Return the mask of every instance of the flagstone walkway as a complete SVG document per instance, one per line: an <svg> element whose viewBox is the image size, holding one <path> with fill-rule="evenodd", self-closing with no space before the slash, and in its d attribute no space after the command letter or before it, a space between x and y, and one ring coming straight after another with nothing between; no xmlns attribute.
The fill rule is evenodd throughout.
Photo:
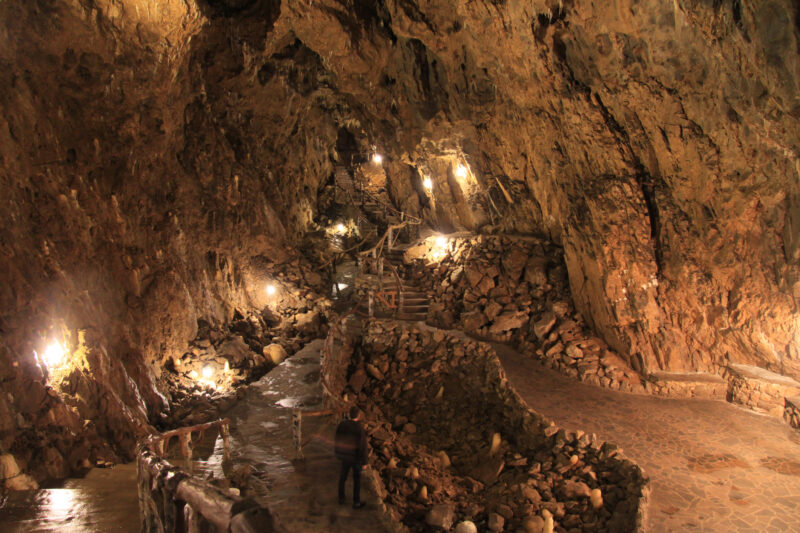
<svg viewBox="0 0 800 533"><path fill-rule="evenodd" d="M589 385L570 379L503 345L494 345L510 382L531 408L569 430L580 429L621 446L626 456L640 464L651 479L652 490L647 525L650 533L682 531L783 533L800 531L800 433L779 420L751 412L722 401L706 400L675 400L617 392Z"/></svg>

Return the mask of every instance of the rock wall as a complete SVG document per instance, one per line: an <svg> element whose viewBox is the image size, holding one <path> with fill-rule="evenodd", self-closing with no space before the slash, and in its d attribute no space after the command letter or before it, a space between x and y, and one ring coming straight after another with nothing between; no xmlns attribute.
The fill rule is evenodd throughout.
<svg viewBox="0 0 800 533"><path fill-rule="evenodd" d="M496 228L509 232L541 232L562 245L576 309L611 348L643 370L713 370L726 360L759 365L791 376L800 376L796 299L800 294L798 194L798 41L796 1L772 0L749 4L733 0L494 1L302 0L58 0L51 2L0 1L0 182L2 189L0 316L0 374L6 393L0 400L1 447L28 456L19 466L50 464L78 443L65 425L63 438L42 443L34 428L42 414L63 403L47 389L35 355L56 339L86 355L69 387L84 391L90 410L75 416L103 420L93 449L111 441L113 454L124 454L166 403L155 385L162 364L194 338L198 317L227 322L239 310L263 307L264 258L280 256L314 224L319 197L339 157L335 144L342 130L357 138L358 146L383 152L388 192L396 204L441 228Z"/></svg>
<svg viewBox="0 0 800 533"><path fill-rule="evenodd" d="M372 452L370 463L380 474L385 488L380 496L398 512L403 523L412 531L448 530L454 521L469 520L477 524L480 530L509 531L522 527L532 531L554 518L557 526L569 529L579 524L594 531L637 531L646 508L647 481L638 467L620 456L612 443L601 443L583 432L567 433L528 409L508 384L491 346L438 330L402 325L394 321L369 321L357 356L351 361L348 386L344 392L366 411Z"/></svg>
<svg viewBox="0 0 800 533"><path fill-rule="evenodd" d="M336 132L323 120L297 118L292 147L267 160L251 157L229 121L243 120L266 131L280 130L256 124L290 108L281 101L250 98L250 110L239 104L235 86L224 87L221 78L240 72L238 51L219 45L211 6L178 0L165 2L60 0L56 2L1 2L0 13L0 182L2 189L0 316L0 448L13 453L20 467L39 480L80 473L96 462L133 458L134 444L170 411L158 381L165 362L180 356L197 333L199 319L219 325L270 303L264 287L272 280L293 291L321 290L322 276L297 264L305 261L289 244L308 224L318 181L324 178ZM66 369L47 369L42 359L50 343L60 343L68 352ZM264 155L285 141L266 133L251 139ZM305 126L321 131L304 140ZM239 80L245 91L252 89L251 78Z"/></svg>

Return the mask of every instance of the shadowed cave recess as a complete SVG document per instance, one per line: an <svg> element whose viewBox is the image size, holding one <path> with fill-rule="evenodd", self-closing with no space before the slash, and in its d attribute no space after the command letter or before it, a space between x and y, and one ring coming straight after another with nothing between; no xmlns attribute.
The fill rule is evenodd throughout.
<svg viewBox="0 0 800 533"><path fill-rule="evenodd" d="M0 448L3 490L27 490L135 458L137 443L152 433L217 419L236 403L245 387L328 330L357 301L340 272L398 221L419 221L400 230L397 272L429 298L429 307L408 319L484 341L504 343L578 381L629 393L726 399L797 425L800 408L787 406L800 376L800 127L800 6L791 0L616 0L478 0L467 2L400 0L2 0L0 8ZM367 410L372 428L392 436L417 416L428 426L454 408L451 400L422 414L406 396L389 410L374 381L412 379L404 364L380 369L387 348L371 337L355 349L339 390ZM415 481L389 498L410 530L425 530L426 517ZM387 448L434 445L466 454L443 435L422 433L412 445L407 434ZM470 367L451 361L443 383L466 394ZM507 465L536 447L507 437L499 425ZM477 498L464 477L454 482L464 512ZM599 522L614 530L632 528L627 515L610 513ZM485 406L463 415L465 426L495 414ZM571 522L599 520L586 502ZM518 411L489 402L511 426ZM420 378L435 397L438 382L425 373ZM605 447L592 455L594 463L612 460ZM396 331L392 353L409 337ZM383 472L401 467L380 457ZM540 462L556 469L564 465L542 456ZM779 388L753 386L760 379Z"/></svg>

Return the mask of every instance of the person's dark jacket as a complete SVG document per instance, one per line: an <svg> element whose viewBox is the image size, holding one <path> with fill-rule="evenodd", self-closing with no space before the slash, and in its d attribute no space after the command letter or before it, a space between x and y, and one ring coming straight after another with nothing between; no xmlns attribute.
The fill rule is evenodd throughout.
<svg viewBox="0 0 800 533"><path fill-rule="evenodd" d="M352 420L344 420L337 426L335 437L335 456L342 461L363 464L367 462L367 443L366 432L359 422Z"/></svg>

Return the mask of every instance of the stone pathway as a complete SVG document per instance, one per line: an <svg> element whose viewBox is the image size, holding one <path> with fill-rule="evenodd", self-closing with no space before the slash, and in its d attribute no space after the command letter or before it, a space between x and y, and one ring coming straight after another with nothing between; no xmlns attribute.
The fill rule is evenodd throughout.
<svg viewBox="0 0 800 533"><path fill-rule="evenodd" d="M682 531L781 533L800 532L800 434L779 420L750 412L722 401L706 400L673 400L611 391L572 380L503 345L495 345L510 382L533 409L567 429L581 429L618 444L627 456L641 465L650 478L652 490L647 529L652 533Z"/></svg>
<svg viewBox="0 0 800 533"><path fill-rule="evenodd" d="M293 465L292 408L322 409L322 390L319 383L320 355L324 342L320 340L311 343L248 388L247 393L226 416L231 420L231 465L224 464L220 438L208 455L199 454L195 467L201 475L211 472L221 478L224 470L247 464L254 469L256 493L251 495L269 507L288 532L381 532L392 530L383 525L383 515L380 511L380 502L366 476L362 475L362 499L367 502L367 508L352 510L352 479L348 480L347 489L348 505L338 505L337 489L339 462L333 457L333 438L336 428L330 417L317 417L303 420L304 461Z"/></svg>

